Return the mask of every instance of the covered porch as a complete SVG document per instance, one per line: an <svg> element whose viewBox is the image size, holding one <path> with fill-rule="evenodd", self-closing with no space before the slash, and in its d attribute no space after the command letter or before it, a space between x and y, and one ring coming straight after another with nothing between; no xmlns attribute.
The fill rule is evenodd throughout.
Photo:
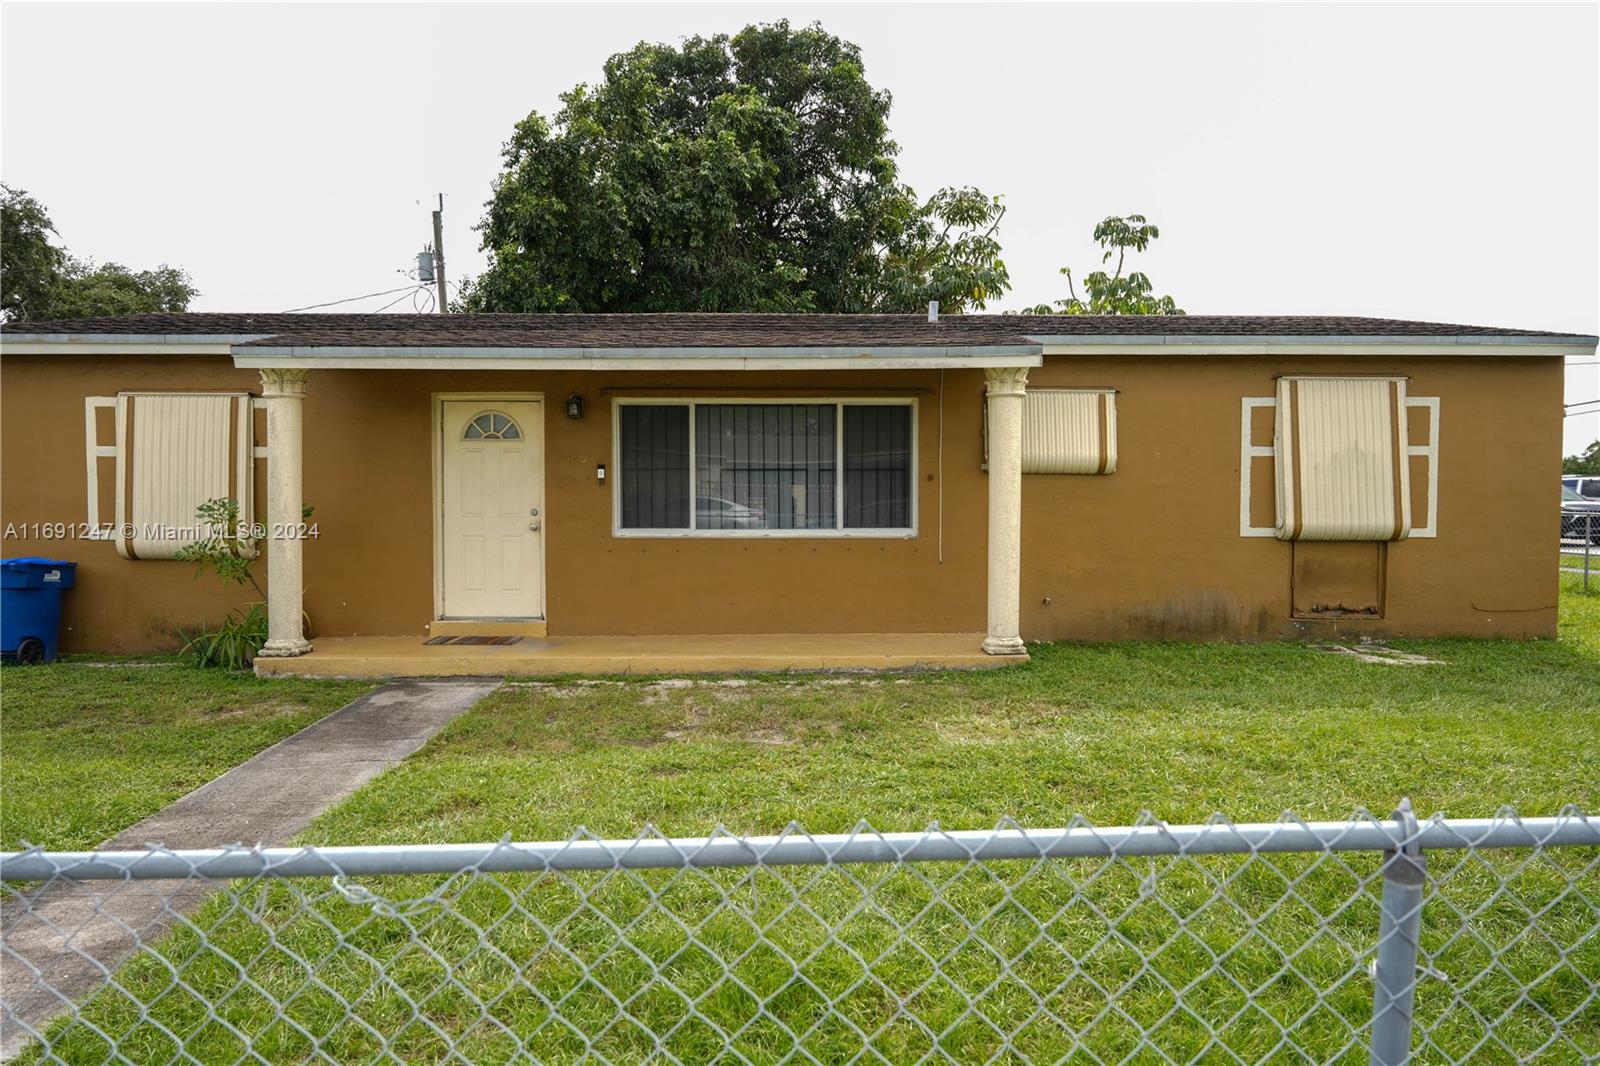
<svg viewBox="0 0 1600 1066"><path fill-rule="evenodd" d="M756 361L749 351L715 349L572 356L519 349L490 361L457 351L347 353L241 344L234 363L260 372L267 415L267 578L270 628L256 668L262 676L412 676L964 668L1026 661L1019 625L1022 403L1037 354L1017 346L887 350L778 348ZM729 525L708 524L707 504L748 505L750 500L699 486L704 462L669 446L683 518L635 522L621 484L637 458L623 413L672 410L685 426L700 416L742 404L822 410L817 464L829 479L807 508L768 526L759 510ZM343 420L362 417L391 457L360 478L338 465L318 464L317 516L327 515L328 542L295 535L310 455L347 455L351 436ZM479 502L459 456L493 449L528 468L522 481L499 475L506 500ZM479 585L486 560L522 577L514 603L461 606L451 576L468 575ZM416 610L426 580L414 563L420 520L432 520L434 613ZM450 527L466 497L501 524L470 544ZM898 445L852 429L854 412L902 412ZM898 476L904 484L890 493L856 527L854 486L879 489ZM432 504L418 506L427 474L415 431L429 425L434 442ZM945 469L945 375L959 373L961 395L950 398L953 462ZM419 371L449 369L470 393L438 393ZM304 589L324 590L310 612L331 636L306 639ZM504 642L426 643L449 626ZM338 402L303 414L321 386L333 389ZM475 440L472 429L486 416L506 421L504 438L497 427ZM946 477L959 481L949 511L949 566L946 562ZM508 541L517 544L519 567L501 561ZM546 400L566 395L569 402L546 419ZM988 460L981 468L970 446L981 439ZM307 575L306 556L320 557L320 575ZM699 417L690 448L708 440ZM652 493L669 482L663 477L638 483ZM386 567L382 581L371 579L373 560Z"/></svg>
<svg viewBox="0 0 1600 1066"><path fill-rule="evenodd" d="M984 633L765 634L662 636L590 636L544 637L492 634L486 629L481 637L455 637L451 643L429 643L446 637L399 636L318 638L313 649L296 656L257 658L256 673L265 676L385 678L389 677L709 674L880 670L885 671L990 668L1028 661L1025 652L996 654L984 651ZM505 643L462 643L475 640L497 640Z"/></svg>

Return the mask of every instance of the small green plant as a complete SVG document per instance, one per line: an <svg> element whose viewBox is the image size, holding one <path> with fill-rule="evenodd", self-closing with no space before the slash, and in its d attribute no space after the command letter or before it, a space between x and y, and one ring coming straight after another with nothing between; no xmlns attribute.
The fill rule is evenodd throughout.
<svg viewBox="0 0 1600 1066"><path fill-rule="evenodd" d="M213 498L200 503L196 511L197 520L206 531L204 536L179 551L176 559L198 563L197 577L210 568L227 584L249 584L264 601L267 595L253 574L252 565L257 555L254 545L253 530L240 522L238 502L230 498Z"/></svg>
<svg viewBox="0 0 1600 1066"><path fill-rule="evenodd" d="M196 510L197 521L205 531L204 535L178 552L176 559L197 563L196 578L210 569L226 584L250 586L261 598L242 609L231 610L220 627L214 630L201 629L191 634L178 630L184 642L182 654L199 665L236 670L248 669L268 637L267 593L253 573L253 564L258 555L254 542L261 532L240 521L238 502L230 498L212 498L201 503ZM309 520L313 507L305 506L301 519Z"/></svg>
<svg viewBox="0 0 1600 1066"><path fill-rule="evenodd" d="M216 630L201 629L191 634L178 630L185 643L180 653L199 666L239 671L248 669L268 637L268 619L265 603L257 602L231 612Z"/></svg>
<svg viewBox="0 0 1600 1066"><path fill-rule="evenodd" d="M199 666L238 670L248 669L268 636L268 623L265 605L266 593L254 575L252 565L257 555L249 527L240 522L238 502L228 497L205 500L197 509L196 517L206 532L204 536L179 551L176 559L197 563L197 578L211 568L225 584L250 585L262 600L231 611L216 630L203 627L192 633L178 630L184 642L181 654Z"/></svg>

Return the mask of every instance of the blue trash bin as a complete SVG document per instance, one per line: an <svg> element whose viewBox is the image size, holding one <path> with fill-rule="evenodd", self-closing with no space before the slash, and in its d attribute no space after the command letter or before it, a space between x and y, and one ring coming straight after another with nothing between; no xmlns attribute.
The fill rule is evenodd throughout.
<svg viewBox="0 0 1600 1066"><path fill-rule="evenodd" d="M0 560L0 657L24 663L52 662L57 658L63 592L74 584L76 563L35 557Z"/></svg>

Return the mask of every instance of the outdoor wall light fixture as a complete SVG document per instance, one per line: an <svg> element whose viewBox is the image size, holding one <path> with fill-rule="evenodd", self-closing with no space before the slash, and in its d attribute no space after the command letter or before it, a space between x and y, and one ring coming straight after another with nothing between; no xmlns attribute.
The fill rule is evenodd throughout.
<svg viewBox="0 0 1600 1066"><path fill-rule="evenodd" d="M566 399L565 406L566 414L569 419L577 420L582 418L583 414L584 402L580 394L573 393Z"/></svg>

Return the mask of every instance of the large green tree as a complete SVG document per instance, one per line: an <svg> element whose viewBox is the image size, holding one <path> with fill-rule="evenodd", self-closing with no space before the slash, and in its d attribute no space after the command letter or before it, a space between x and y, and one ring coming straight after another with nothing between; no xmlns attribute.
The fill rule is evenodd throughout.
<svg viewBox="0 0 1600 1066"><path fill-rule="evenodd" d="M884 312L913 310L936 298L951 310L983 306L1010 286L996 234L1003 210L997 198L971 188L947 188L924 200L899 179L887 123L891 96L867 82L859 49L814 25L797 29L784 22L748 27L734 36L691 37L679 47L645 42L606 61L600 83L571 89L552 121L534 112L518 124L503 150L504 165L480 228L489 268L465 288L464 309L489 311L669 311Z"/></svg>
<svg viewBox="0 0 1600 1066"><path fill-rule="evenodd" d="M27 192L0 185L0 307L0 314L8 321L30 321L163 311L184 311L197 292L185 271L163 264L152 270L135 271L116 263L95 264L92 260L76 258L55 243L56 231L44 206Z"/></svg>
<svg viewBox="0 0 1600 1066"><path fill-rule="evenodd" d="M1093 237L1102 249L1102 266L1108 265L1115 257L1115 269L1094 271L1083 277L1084 290L1081 297L1074 284L1071 268L1063 267L1060 272L1067 277L1068 294L1062 300L1025 309L1023 313L1083 315L1181 315L1185 313L1170 295L1155 296L1149 276L1137 271L1124 272L1128 252L1144 252L1151 241L1160 237L1159 229L1140 214L1107 217L1094 228Z"/></svg>
<svg viewBox="0 0 1600 1066"><path fill-rule="evenodd" d="M66 255L52 240L55 230L46 210L35 198L24 192L0 184L0 312L8 322L44 317L50 305L54 284L65 263Z"/></svg>

